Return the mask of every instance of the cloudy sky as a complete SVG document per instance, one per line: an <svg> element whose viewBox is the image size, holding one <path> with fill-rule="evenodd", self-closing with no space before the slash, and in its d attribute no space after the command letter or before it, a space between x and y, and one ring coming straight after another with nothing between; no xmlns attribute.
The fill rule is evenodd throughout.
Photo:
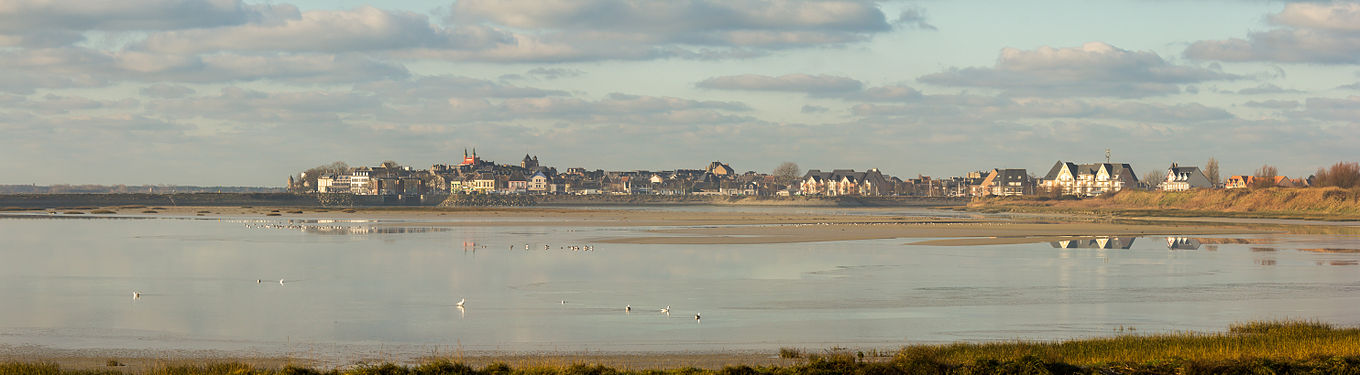
<svg viewBox="0 0 1360 375"><path fill-rule="evenodd" d="M337 160L363 166L391 160L418 167L460 161L464 148L476 148L483 158L510 163L531 152L547 165L615 170L697 168L719 159L742 171L769 171L784 160L808 168L877 168L896 176L951 175L996 167L1027 168L1040 175L1057 160L1098 162L1109 147L1116 161L1132 163L1139 173L1176 162L1198 166L1214 155L1228 174L1243 174L1269 162L1289 176L1307 175L1318 167L1360 157L1360 2L1114 0L1108 1L486 0L430 1L0 0L0 184L98 183L280 186L290 173Z"/></svg>

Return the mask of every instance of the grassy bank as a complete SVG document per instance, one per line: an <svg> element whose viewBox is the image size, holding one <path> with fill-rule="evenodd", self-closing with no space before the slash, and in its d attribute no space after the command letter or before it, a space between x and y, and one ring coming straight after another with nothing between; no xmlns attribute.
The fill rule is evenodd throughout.
<svg viewBox="0 0 1360 375"><path fill-rule="evenodd" d="M1187 217L1192 216L1334 220L1360 220L1360 189L1323 188L1294 188L1195 190L1180 192L1129 190L1087 199L1049 199L1038 197L1015 197L980 199L969 204L967 209L994 212L1074 212L1128 216L1164 216Z"/></svg>
<svg viewBox="0 0 1360 375"><path fill-rule="evenodd" d="M976 344L920 345L906 347L889 359L864 358L861 353L833 351L813 355L785 349L779 354L806 358L798 364L784 367L734 365L716 370L681 368L661 370L633 370L583 363L562 366L514 367L501 363L475 367L451 360L440 360L416 366L401 366L392 364L370 365L344 369L320 370L302 367L262 368L234 363L182 366L159 366L143 373L173 375L210 374L330 374L342 375L395 374L863 374L1274 374L1298 373L1319 374L1360 374L1360 329L1335 327L1317 322L1286 321L1282 322L1258 322L1234 325L1226 332L1214 334L1196 334L1192 333L1117 337L1054 342L1009 342ZM0 375L37 374L119 374L117 367L92 370L65 370L53 363L0 363Z"/></svg>

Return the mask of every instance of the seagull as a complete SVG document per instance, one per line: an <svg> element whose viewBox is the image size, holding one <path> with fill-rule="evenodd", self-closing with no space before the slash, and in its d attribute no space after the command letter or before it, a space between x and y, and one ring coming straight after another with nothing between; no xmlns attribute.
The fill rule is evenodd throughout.
<svg viewBox="0 0 1360 375"><path fill-rule="evenodd" d="M667 307L660 309L660 312L663 313L669 314L670 310L670 306L668 305Z"/></svg>
<svg viewBox="0 0 1360 375"><path fill-rule="evenodd" d="M285 280L284 279L280 279L279 282L280 285L284 285L285 284Z"/></svg>
<svg viewBox="0 0 1360 375"><path fill-rule="evenodd" d="M140 299L140 297L141 293L138 291L134 291L132 294L134 300L136 300Z"/></svg>
<svg viewBox="0 0 1360 375"><path fill-rule="evenodd" d="M695 320L698 321L702 318L701 317L699 313L696 313L695 316Z"/></svg>
<svg viewBox="0 0 1360 375"><path fill-rule="evenodd" d="M627 305L625 309L626 312L631 312L631 305Z"/></svg>
<svg viewBox="0 0 1360 375"><path fill-rule="evenodd" d="M458 307L463 307L466 300L467 299L463 298L455 305Z"/></svg>
<svg viewBox="0 0 1360 375"><path fill-rule="evenodd" d="M262 280L261 279L257 279L257 284L263 283L262 282Z"/></svg>
<svg viewBox="0 0 1360 375"><path fill-rule="evenodd" d="M560 303L563 305L565 305L567 302L564 300L563 299Z"/></svg>

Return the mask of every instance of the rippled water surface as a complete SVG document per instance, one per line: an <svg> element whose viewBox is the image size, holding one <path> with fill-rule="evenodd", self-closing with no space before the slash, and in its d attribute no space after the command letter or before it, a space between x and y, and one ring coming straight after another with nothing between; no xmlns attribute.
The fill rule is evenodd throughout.
<svg viewBox="0 0 1360 375"><path fill-rule="evenodd" d="M961 247L909 246L906 239L758 245L631 245L595 243L600 238L634 235L649 228L543 227L433 227L414 222L394 226L365 221L331 221L160 219L134 220L29 218L0 219L0 344L76 348L222 349L263 352L342 351L354 348L457 348L470 351L680 351L773 350L783 346L888 348L907 343L1012 339L1054 339L1113 334L1121 326L1146 332L1223 330L1232 321L1301 317L1348 325L1360 324L1360 239L1331 235L1263 235L1204 238L1141 237L1055 243Z"/></svg>

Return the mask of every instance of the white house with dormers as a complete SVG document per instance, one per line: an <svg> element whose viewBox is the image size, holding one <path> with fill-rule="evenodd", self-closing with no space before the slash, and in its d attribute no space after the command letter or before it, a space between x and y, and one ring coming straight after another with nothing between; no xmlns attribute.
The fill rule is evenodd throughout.
<svg viewBox="0 0 1360 375"><path fill-rule="evenodd" d="M798 184L801 195L844 196L874 196L891 195L893 190L891 185L876 168L863 172L845 169L839 169L831 172L823 172L819 170L809 170Z"/></svg>
<svg viewBox="0 0 1360 375"><path fill-rule="evenodd" d="M1165 180L1161 182L1160 189L1164 191L1184 191L1196 188L1212 188L1215 186L1198 167L1180 167L1177 163L1172 163L1168 169L1166 175Z"/></svg>
<svg viewBox="0 0 1360 375"><path fill-rule="evenodd" d="M1126 163L1110 163L1080 164L1058 161L1051 169L1048 174L1039 181L1039 187L1046 190L1058 192L1065 195L1094 196L1109 192L1116 192L1124 189L1138 186L1138 180L1130 165Z"/></svg>

